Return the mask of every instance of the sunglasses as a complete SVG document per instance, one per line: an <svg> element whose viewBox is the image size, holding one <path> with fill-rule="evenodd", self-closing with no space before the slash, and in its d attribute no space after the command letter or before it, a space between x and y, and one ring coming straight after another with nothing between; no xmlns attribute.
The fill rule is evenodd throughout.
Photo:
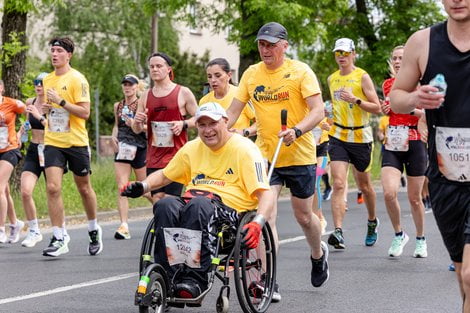
<svg viewBox="0 0 470 313"><path fill-rule="evenodd" d="M43 85L43 81L38 79L35 79L33 82L34 86L41 86Z"/></svg>
<svg viewBox="0 0 470 313"><path fill-rule="evenodd" d="M335 51L334 54L335 52L335 56L339 57L341 56L346 57L350 55L351 53L352 52L342 51Z"/></svg>

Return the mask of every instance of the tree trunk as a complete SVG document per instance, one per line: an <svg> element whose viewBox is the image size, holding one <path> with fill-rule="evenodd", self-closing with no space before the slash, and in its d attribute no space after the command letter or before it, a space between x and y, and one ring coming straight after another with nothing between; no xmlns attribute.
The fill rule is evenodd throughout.
<svg viewBox="0 0 470 313"><path fill-rule="evenodd" d="M4 82L4 95L12 98L21 99L22 95L20 89L20 85L25 74L26 51L22 49L20 53L10 56L10 64L6 64L2 59L2 78ZM26 32L27 14L11 11L6 11L4 13L1 25L2 29L2 43L5 44L11 42L10 33L17 33L22 46L26 46ZM23 160L20 160L20 162L15 168L10 179L12 192L17 192L20 188L20 178ZM5 0L4 7L8 7L8 2L12 0Z"/></svg>

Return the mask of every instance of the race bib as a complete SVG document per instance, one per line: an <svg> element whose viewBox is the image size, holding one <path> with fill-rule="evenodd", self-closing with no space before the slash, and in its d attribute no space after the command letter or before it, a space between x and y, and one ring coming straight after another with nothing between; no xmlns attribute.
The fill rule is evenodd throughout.
<svg viewBox="0 0 470 313"><path fill-rule="evenodd" d="M49 131L53 132L57 132L61 133L70 131L70 115L68 111L62 108L52 108L49 114L48 121L48 127Z"/></svg>
<svg viewBox="0 0 470 313"><path fill-rule="evenodd" d="M409 126L388 126L387 131L386 138L385 149L389 151L408 151L409 147Z"/></svg>
<svg viewBox="0 0 470 313"><path fill-rule="evenodd" d="M173 134L172 129L171 131L172 123L168 122L158 122L152 121L151 124L152 132L153 136L152 145L156 147L174 147Z"/></svg>
<svg viewBox="0 0 470 313"><path fill-rule="evenodd" d="M119 150L117 155L116 160L126 160L130 161L134 160L134 159L136 155L137 147L132 145L127 144L123 142L119 142Z"/></svg>
<svg viewBox="0 0 470 313"><path fill-rule="evenodd" d="M37 149L38 155L38 159L40 167L44 167L45 166L44 151L44 144L38 144Z"/></svg>
<svg viewBox="0 0 470 313"><path fill-rule="evenodd" d="M319 127L314 127L312 131L316 146L317 145L321 144L320 143L320 141L322 133L322 129Z"/></svg>
<svg viewBox="0 0 470 313"><path fill-rule="evenodd" d="M436 137L435 139L436 143L437 159L439 170L448 180L460 182L470 182L470 128L464 128L436 127Z"/></svg>
<svg viewBox="0 0 470 313"><path fill-rule="evenodd" d="M8 129L6 126L2 126L1 128L0 126L0 149L4 149L8 147L9 146L8 133Z"/></svg>
<svg viewBox="0 0 470 313"><path fill-rule="evenodd" d="M168 261L170 265L185 264L191 268L200 268L201 249L202 235L202 231L186 229L184 228L163 228L164 234Z"/></svg>

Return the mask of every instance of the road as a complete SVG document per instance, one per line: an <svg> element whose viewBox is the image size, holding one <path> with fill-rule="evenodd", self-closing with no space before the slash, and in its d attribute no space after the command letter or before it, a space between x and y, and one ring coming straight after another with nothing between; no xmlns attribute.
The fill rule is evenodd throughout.
<svg viewBox="0 0 470 313"><path fill-rule="evenodd" d="M427 312L438 313L459 312L461 302L454 273L448 271L449 260L431 213L426 215L426 231L429 257L425 259L412 258L414 247L414 229L405 193L401 192L399 198L403 211L403 225L411 239L400 258L391 259L387 255L393 232L384 207L382 194L378 193L378 216L381 222L378 243L373 247L366 247L363 242L366 230L366 210L364 206L355 204L355 193L349 195L350 207L344 222L344 233L347 247L345 251L329 251L330 279L322 288L313 288L309 281L310 265L306 243L300 228L293 218L289 202L280 201L278 223L281 245L278 261L278 278L282 299L280 303L272 304L268 311L292 313L307 312L327 313L338 312L388 312L392 313ZM79 225L69 230L71 237L69 254L56 258L47 258L40 255L51 233L46 234L44 241L30 250L19 245L0 245L0 312L58 312L62 313L85 312L108 312L119 313L138 312L133 300L138 278L138 260L140 245L147 221L140 219L129 222L133 238L127 241L113 240L114 231L118 226L117 222L107 222L102 224L104 231L104 250L101 255L93 257L87 255L87 240L86 225ZM218 284L205 299L201 308L173 309L169 312L215 312L215 303L218 293ZM241 312L234 289L230 298L230 312ZM324 202L325 214L329 222L327 230L332 231L330 203Z"/></svg>

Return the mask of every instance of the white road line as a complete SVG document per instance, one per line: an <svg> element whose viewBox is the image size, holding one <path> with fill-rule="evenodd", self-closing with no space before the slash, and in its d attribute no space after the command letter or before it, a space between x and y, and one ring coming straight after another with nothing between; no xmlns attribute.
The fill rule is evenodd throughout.
<svg viewBox="0 0 470 313"><path fill-rule="evenodd" d="M77 284L53 289L40 292L33 293L28 295L14 297L2 299L0 299L0 305L3 304L19 301L40 297L72 290L90 286L102 284L120 280L127 279L131 277L137 277L139 273L129 273L106 278L91 281Z"/></svg>

